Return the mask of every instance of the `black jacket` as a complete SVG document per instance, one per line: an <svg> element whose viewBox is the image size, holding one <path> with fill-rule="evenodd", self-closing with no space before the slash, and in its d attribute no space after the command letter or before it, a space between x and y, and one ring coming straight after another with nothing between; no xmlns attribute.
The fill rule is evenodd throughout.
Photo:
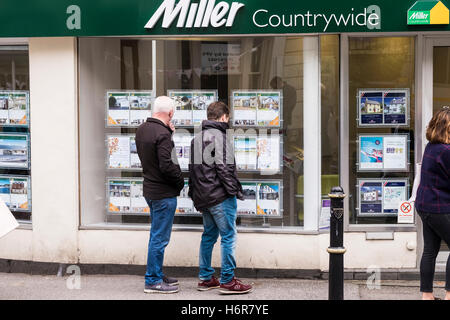
<svg viewBox="0 0 450 320"><path fill-rule="evenodd" d="M237 173L234 158L233 140L227 142L226 131L229 128L227 123L206 120L202 122L202 132L196 135L191 144L191 157L189 167L190 174L189 183L189 196L192 198L195 208L200 211L218 204L232 196L236 196L242 199L242 187L237 177Z"/></svg>
<svg viewBox="0 0 450 320"><path fill-rule="evenodd" d="M174 148L174 144L172 140L172 130L158 119L152 118L148 118L146 122L140 125L136 133L136 145L138 154L143 168L144 184L143 189L144 197L154 200L159 200L164 198L177 197L184 186L184 180L179 166L176 157L172 157L172 152Z"/></svg>

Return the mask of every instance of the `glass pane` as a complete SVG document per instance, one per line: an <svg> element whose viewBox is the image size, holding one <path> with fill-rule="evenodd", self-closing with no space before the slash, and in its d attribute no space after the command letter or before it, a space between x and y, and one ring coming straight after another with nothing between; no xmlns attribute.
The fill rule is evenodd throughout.
<svg viewBox="0 0 450 320"><path fill-rule="evenodd" d="M30 221L32 208L31 199L31 182L30 178L31 172L29 164L30 129L29 122L29 59L28 46L0 46L0 132L2 135L0 138L2 147L0 159L0 195L17 219L21 221Z"/></svg>
<svg viewBox="0 0 450 320"><path fill-rule="evenodd" d="M320 36L321 66L321 119L322 141L322 148L321 152L322 158L321 170L322 168L321 187L322 199L327 198L332 187L340 185L339 180L339 105L340 101L339 86L339 36L335 35Z"/></svg>
<svg viewBox="0 0 450 320"><path fill-rule="evenodd" d="M125 224L148 223L150 219L149 214L123 214L110 212L107 205L110 196L128 188L116 185L112 189L107 185L108 179L134 179L143 177L140 171L107 169L107 140L110 135L135 135L136 129L129 126L106 127L107 106L110 102L107 93L112 91L129 92L155 89L155 96L168 95L168 91L217 90L217 99L230 105L239 103L231 98L232 92L280 92L282 96L282 106L280 128L268 129L268 134L273 133L280 139L270 161L278 163L280 170L268 174L255 170L239 170L240 181L259 184L269 181L279 181L283 196L279 201L282 211L269 218L270 210L260 215L240 215L236 224L246 227L298 227L303 225L303 48L303 37L215 37L186 40L168 39L157 39L79 38L80 76L80 155L82 224L111 223ZM337 177L338 141L338 55L339 45L337 36L330 36L322 42L323 57L322 62L326 67L323 71L323 115L325 115L326 136L322 140L325 148L323 172L324 176ZM176 214L175 225L202 225L201 216ZM195 133L194 126L177 127L177 133ZM276 98L268 96L268 109L277 110ZM117 104L120 97L115 95L113 104ZM261 135L261 128L251 129ZM188 171L182 174L188 179ZM157 86L152 87L153 80ZM156 51L156 57L151 56Z"/></svg>
<svg viewBox="0 0 450 320"><path fill-rule="evenodd" d="M450 106L450 47L434 47L433 50L433 114L440 110L444 106Z"/></svg>
<svg viewBox="0 0 450 320"><path fill-rule="evenodd" d="M414 160L415 70L415 39L411 37L385 37L367 38L351 37L349 41L349 173L350 183L349 198L351 224L397 224L398 202L409 198L410 186L414 177L414 165L407 165Z"/></svg>

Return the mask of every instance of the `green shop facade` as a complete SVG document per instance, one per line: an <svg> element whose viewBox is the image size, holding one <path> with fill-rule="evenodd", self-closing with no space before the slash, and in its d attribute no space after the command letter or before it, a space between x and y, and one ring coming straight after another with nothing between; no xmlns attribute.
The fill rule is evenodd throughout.
<svg viewBox="0 0 450 320"><path fill-rule="evenodd" d="M205 108L213 100L225 101L231 108L236 162L246 198L238 204L238 240L236 250L237 268L260 269L328 271L330 188L339 185L344 189L345 269L356 270L404 271L417 269L423 247L420 218L401 204L410 198L414 180L426 144L425 129L434 112L450 103L450 29L448 1L423 1L347 0L338 5L332 1L298 1L130 0L25 1L21 6L11 0L0 3L0 140L0 193L21 226L0 240L0 265L15 261L89 265L145 265L151 216L142 195L142 174L134 143L135 128L151 114L153 98L165 94L176 100L174 151L187 180L190 140L205 117ZM187 187L180 193L171 241L166 251L165 266L196 268L203 221L187 196ZM449 249L443 247L437 265L444 268ZM220 267L220 251L213 258L213 264Z"/></svg>

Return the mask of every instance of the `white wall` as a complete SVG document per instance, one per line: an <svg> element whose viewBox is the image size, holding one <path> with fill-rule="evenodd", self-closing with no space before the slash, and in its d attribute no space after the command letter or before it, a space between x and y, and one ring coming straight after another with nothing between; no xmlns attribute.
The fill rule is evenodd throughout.
<svg viewBox="0 0 450 320"><path fill-rule="evenodd" d="M329 234L313 235L283 234L239 233L236 249L236 259L238 268L298 269L319 269L324 271L328 270L329 255L326 250L329 245ZM146 265L149 231L85 230L80 230L80 263L140 264ZM364 269L374 265L380 268L416 268L416 251L409 251L406 247L407 242L416 240L416 232L409 233L395 233L395 240L365 240L365 233L345 233L345 245L347 252L344 257L345 268L354 269ZM176 266L197 267L201 232L185 231L174 231L166 251L165 260L165 266ZM213 266L220 267L220 238L213 252Z"/></svg>
<svg viewBox="0 0 450 320"><path fill-rule="evenodd" d="M30 110L31 136L31 162L33 214L33 243L32 248L34 261L67 262L77 262L78 198L78 160L77 71L76 42L75 38L67 38L32 38L29 42L30 76Z"/></svg>

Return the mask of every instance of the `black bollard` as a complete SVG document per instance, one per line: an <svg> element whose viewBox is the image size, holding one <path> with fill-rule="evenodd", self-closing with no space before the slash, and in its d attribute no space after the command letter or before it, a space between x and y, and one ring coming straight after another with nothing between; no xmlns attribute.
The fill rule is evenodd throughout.
<svg viewBox="0 0 450 320"><path fill-rule="evenodd" d="M327 250L330 255L329 262L329 300L344 300L344 255L346 251L343 245L343 230L344 202L345 195L341 187L332 187L329 196L331 200L330 232L330 246Z"/></svg>

